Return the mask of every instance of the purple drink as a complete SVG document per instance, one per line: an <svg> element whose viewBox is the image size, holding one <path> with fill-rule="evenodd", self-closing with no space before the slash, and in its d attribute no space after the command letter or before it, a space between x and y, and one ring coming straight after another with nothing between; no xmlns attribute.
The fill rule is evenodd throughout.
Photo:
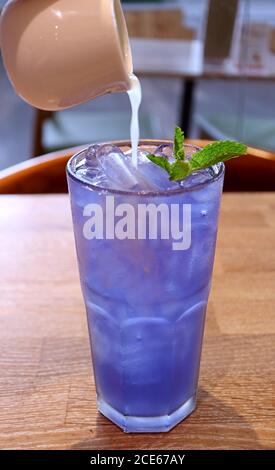
<svg viewBox="0 0 275 470"><path fill-rule="evenodd" d="M109 146L94 146L71 158L68 167L68 178L81 283L87 312L99 410L126 432L159 432L168 431L195 409L197 388L205 315L211 280L215 249L218 219L224 172L223 164L195 173L182 182L170 182L165 172L151 163L144 155L140 154L137 169L132 165L130 157ZM171 159L173 154L171 145L160 146L160 152ZM186 153L190 155L197 149L185 146Z"/></svg>

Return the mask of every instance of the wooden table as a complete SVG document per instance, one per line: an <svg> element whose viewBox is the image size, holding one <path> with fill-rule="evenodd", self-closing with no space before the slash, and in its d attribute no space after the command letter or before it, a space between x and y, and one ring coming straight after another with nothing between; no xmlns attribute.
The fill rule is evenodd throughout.
<svg viewBox="0 0 275 470"><path fill-rule="evenodd" d="M248 449L275 448L274 374L275 364L275 193L257 194L224 194L212 292L209 304L201 370L198 407L194 413L168 434L126 435L97 412L94 383L92 379L87 327L78 278L68 198L67 196L0 196L1 275L0 316L0 447L12 449Z"/></svg>

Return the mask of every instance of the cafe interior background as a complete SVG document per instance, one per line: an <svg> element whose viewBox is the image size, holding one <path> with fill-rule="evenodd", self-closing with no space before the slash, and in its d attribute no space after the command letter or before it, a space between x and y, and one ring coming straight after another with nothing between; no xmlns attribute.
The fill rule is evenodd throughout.
<svg viewBox="0 0 275 470"><path fill-rule="evenodd" d="M267 150L266 157L274 161L275 142L275 0L168 0L142 1L126 0L122 2L131 40L135 71L141 80L143 93L140 120L142 138L170 138L175 124L181 124L187 137L195 139L233 139L240 140L253 147ZM13 165L49 152L97 141L129 139L130 104L126 94L114 94L101 97L73 109L52 113L34 109L17 97L8 79L1 59L0 70L0 170L4 170ZM237 186L238 190L263 190L275 188L274 166L266 166L262 158L256 166L256 172L249 187ZM1 8L6 3L0 0ZM261 178L261 186L256 184Z"/></svg>
<svg viewBox="0 0 275 470"><path fill-rule="evenodd" d="M111 449L259 449L274 448L274 423L272 379L274 375L274 276L275 106L275 0L200 0L132 1L122 2L131 38L135 71L142 83L143 97L140 116L142 138L171 138L175 124L181 124L189 139L238 139L250 145L248 156L227 161L225 191L236 191L224 194L218 258L215 270L215 284L208 317L197 413L168 435L123 435L96 412L94 385L91 372L88 338L73 246L72 227L67 196L39 196L1 196L1 319L0 389L1 401L0 426L0 447L7 449ZM129 139L130 104L126 93L107 95L72 109L51 113L32 108L14 93L0 58L0 194L58 193L66 192L65 163L73 151L63 150L96 141ZM0 0L0 9L6 3ZM260 194L252 191L269 191Z"/></svg>

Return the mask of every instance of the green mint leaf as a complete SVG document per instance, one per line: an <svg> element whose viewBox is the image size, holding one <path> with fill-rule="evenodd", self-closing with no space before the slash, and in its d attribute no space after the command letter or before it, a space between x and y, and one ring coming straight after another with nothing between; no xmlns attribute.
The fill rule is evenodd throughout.
<svg viewBox="0 0 275 470"><path fill-rule="evenodd" d="M232 141L225 141L215 142L206 146L205 148L193 154L190 160L186 159L184 148L184 135L182 131L179 127L175 127L174 144L173 150L175 161L174 163L170 163L167 158L150 154L146 157L153 163L164 169L169 175L171 181L178 181L182 180L188 176L193 172L212 166L220 162L224 162L230 159L244 155L247 153L247 146L241 143Z"/></svg>
<svg viewBox="0 0 275 470"><path fill-rule="evenodd" d="M185 160L184 141L184 134L180 127L176 126L175 128L174 139L174 149L173 147L174 158L177 160Z"/></svg>
<svg viewBox="0 0 275 470"><path fill-rule="evenodd" d="M177 181L182 180L188 176L192 171L191 165L188 161L178 160L176 162L171 165L170 166L170 181Z"/></svg>
<svg viewBox="0 0 275 470"><path fill-rule="evenodd" d="M243 155L247 154L247 148L244 144L232 141L220 141L209 144L201 150L195 153L190 160L190 164L193 171L198 170L209 167L218 163Z"/></svg>
<svg viewBox="0 0 275 470"><path fill-rule="evenodd" d="M146 155L149 160L153 163L154 163L168 172L169 175L170 173L170 168L171 166L167 158L160 156L156 156L152 154L148 154L150 155Z"/></svg>

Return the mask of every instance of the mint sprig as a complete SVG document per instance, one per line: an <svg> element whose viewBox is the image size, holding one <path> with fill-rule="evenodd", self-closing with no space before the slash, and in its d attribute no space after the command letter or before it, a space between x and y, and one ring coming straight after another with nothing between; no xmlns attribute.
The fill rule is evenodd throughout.
<svg viewBox="0 0 275 470"><path fill-rule="evenodd" d="M147 155L147 159L148 157L152 163L154 163L159 166L165 170L170 174L171 166L171 165L165 156L156 156L152 154L149 155Z"/></svg>
<svg viewBox="0 0 275 470"><path fill-rule="evenodd" d="M147 158L152 162L165 170L169 175L171 181L179 181L184 179L193 172L212 166L220 162L224 162L232 158L235 158L247 154L247 146L241 143L232 141L220 141L209 144L201 150L193 154L190 160L186 159L184 148L184 135L182 131L178 126L175 129L173 153L174 153L175 162L170 163L166 157L158 156L151 154L147 155Z"/></svg>
<svg viewBox="0 0 275 470"><path fill-rule="evenodd" d="M220 162L224 162L230 159L238 157L247 154L247 148L244 144L236 142L228 141L220 141L209 144L201 150L195 153L192 157L190 161L193 170L197 170L209 167L216 164Z"/></svg>
<svg viewBox="0 0 275 470"><path fill-rule="evenodd" d="M186 161L181 160L177 160L175 163L171 164L168 172L170 176L169 180L174 181L181 180L185 178L190 175L191 171L190 163L186 160Z"/></svg>
<svg viewBox="0 0 275 470"><path fill-rule="evenodd" d="M176 126L174 133L174 140L173 153L176 160L185 160L184 141L184 134L180 127Z"/></svg>

